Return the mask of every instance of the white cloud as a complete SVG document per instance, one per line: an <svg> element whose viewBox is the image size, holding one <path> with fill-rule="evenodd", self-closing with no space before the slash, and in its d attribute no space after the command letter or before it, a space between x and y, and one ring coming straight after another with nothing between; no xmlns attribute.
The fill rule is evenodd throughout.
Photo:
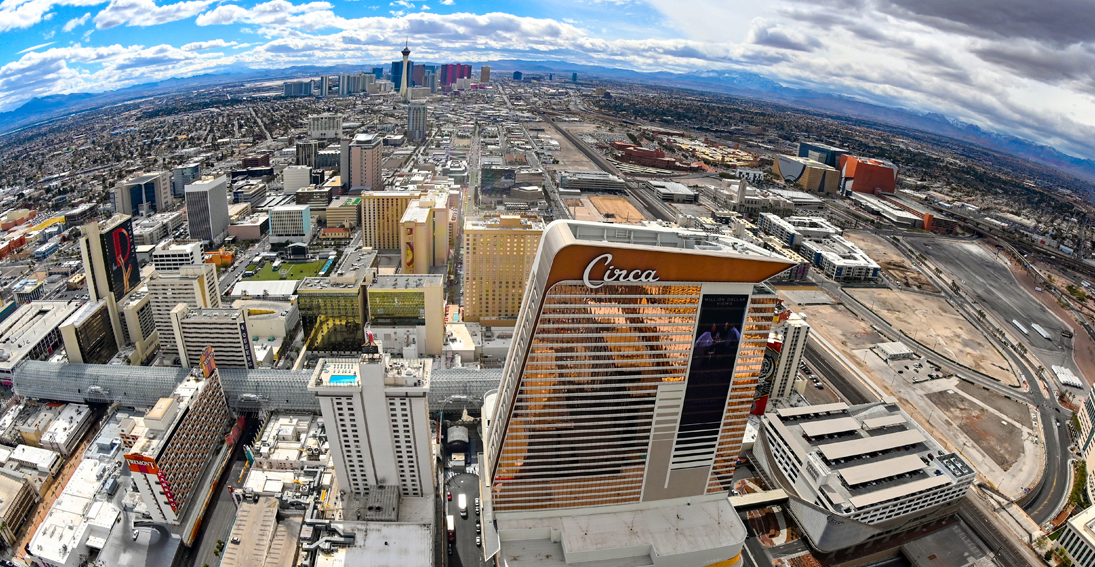
<svg viewBox="0 0 1095 567"><path fill-rule="evenodd" d="M216 40L196 42L183 45L180 49L187 51L199 51L216 48L220 48L238 46L237 42L234 41L228 42L222 39L216 39Z"/></svg>
<svg viewBox="0 0 1095 567"><path fill-rule="evenodd" d="M94 21L98 30L107 29L120 25L126 24L130 26L151 26L170 22L191 17L200 13L213 3L213 0L190 0L164 5L157 5L154 0L111 0L109 5L95 16Z"/></svg>
<svg viewBox="0 0 1095 567"><path fill-rule="evenodd" d="M86 12L83 16L69 20L63 27L63 32L70 32L76 28L81 26L85 24L92 14Z"/></svg>
<svg viewBox="0 0 1095 567"><path fill-rule="evenodd" d="M444 5L448 5L450 6L454 4L454 0L440 0L440 3Z"/></svg>
<svg viewBox="0 0 1095 567"><path fill-rule="evenodd" d="M17 52L17 54L21 54L37 50L41 48L46 47L55 43L56 42L48 42L31 47Z"/></svg>
<svg viewBox="0 0 1095 567"><path fill-rule="evenodd" d="M91 6L101 4L106 0L3 0L0 4L0 32L28 28L40 22L54 17L50 11L53 7L66 6Z"/></svg>

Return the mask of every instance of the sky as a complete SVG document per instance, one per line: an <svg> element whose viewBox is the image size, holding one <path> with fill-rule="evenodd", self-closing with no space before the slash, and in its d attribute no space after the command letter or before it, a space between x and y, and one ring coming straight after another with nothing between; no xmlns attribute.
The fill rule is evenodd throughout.
<svg viewBox="0 0 1095 567"><path fill-rule="evenodd" d="M495 0L181 0L0 0L0 111L12 110L34 96L79 92L101 92L162 79L244 68L275 69L296 65L367 64L393 61L408 40L414 61L472 63L500 59L554 60L646 71L743 70L761 74L783 84L849 96L869 102L931 112L1053 146L1073 155L1095 159L1095 15L1088 0L769 0L526 0L512 3Z"/></svg>

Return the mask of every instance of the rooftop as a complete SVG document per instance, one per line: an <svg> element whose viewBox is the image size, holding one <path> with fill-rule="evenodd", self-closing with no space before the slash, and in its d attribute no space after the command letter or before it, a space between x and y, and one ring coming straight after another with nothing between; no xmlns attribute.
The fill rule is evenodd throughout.
<svg viewBox="0 0 1095 567"><path fill-rule="evenodd" d="M620 243L651 246L661 248L690 249L714 252L723 252L755 255L774 258L783 258L777 254L741 240L732 237L708 233L685 231L680 229L649 225L640 227L636 226L573 221L567 221L567 225L575 239L581 241Z"/></svg>
<svg viewBox="0 0 1095 567"><path fill-rule="evenodd" d="M19 308L16 312L0 323L0 369L10 369L21 360L45 338L83 305L79 302L45 301L34 301Z"/></svg>
<svg viewBox="0 0 1095 567"><path fill-rule="evenodd" d="M370 287L370 291L391 290L399 290L424 289L427 287L438 287L443 286L444 276L439 274L419 274L415 275L378 275Z"/></svg>

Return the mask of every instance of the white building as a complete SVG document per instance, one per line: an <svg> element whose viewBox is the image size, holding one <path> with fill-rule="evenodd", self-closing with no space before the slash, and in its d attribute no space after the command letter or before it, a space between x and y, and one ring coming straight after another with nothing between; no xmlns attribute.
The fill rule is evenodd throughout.
<svg viewBox="0 0 1095 567"><path fill-rule="evenodd" d="M50 425L42 437L40 443L42 448L54 451L66 457L70 456L76 448L94 421L94 416L87 405L79 404L68 404Z"/></svg>
<svg viewBox="0 0 1095 567"><path fill-rule="evenodd" d="M270 243L298 242L308 243L312 238L311 209L309 205L284 205L269 209L270 231Z"/></svg>
<svg viewBox="0 0 1095 567"><path fill-rule="evenodd" d="M761 419L761 430L753 451L757 463L789 496L789 508L814 548L822 552L832 552L867 544L903 533L952 514L976 476L976 471L957 453L948 453L899 407L895 398L887 397L883 401L854 406L838 403L781 409L767 413Z"/></svg>
<svg viewBox="0 0 1095 567"><path fill-rule="evenodd" d="M771 393L771 398L780 398L790 396L794 389L797 374L807 342L811 328L799 314L792 314L787 320L780 325L776 332L781 335L782 344L778 363L773 377Z"/></svg>
<svg viewBox="0 0 1095 567"><path fill-rule="evenodd" d="M311 139L335 139L341 137L343 126L343 117L336 114L325 113L318 115L310 115L308 118L308 134Z"/></svg>
<svg viewBox="0 0 1095 567"><path fill-rule="evenodd" d="M166 271L174 271L186 266L204 263L204 251L201 242L178 243L172 242L158 247L151 254L151 262L157 270Z"/></svg>
<svg viewBox="0 0 1095 567"><path fill-rule="evenodd" d="M207 263L185 266L174 272L158 272L152 275L147 284L151 306L162 354L167 355L177 355L174 329L171 318L171 311L181 303L191 308L219 308L221 305L215 265Z"/></svg>
<svg viewBox="0 0 1095 567"><path fill-rule="evenodd" d="M1095 507L1090 507L1070 518L1066 524L1065 529L1057 541L1066 551L1073 564L1078 567L1095 567Z"/></svg>
<svg viewBox="0 0 1095 567"><path fill-rule="evenodd" d="M295 194L297 190L311 185L311 167L306 165L289 165L283 171L283 193L287 195L291 194Z"/></svg>
<svg viewBox="0 0 1095 567"><path fill-rule="evenodd" d="M880 278L880 266L864 252L854 244L840 236L834 235L823 240L802 239L799 249L799 253L822 271L831 279L838 281L872 281Z"/></svg>
<svg viewBox="0 0 1095 567"><path fill-rule="evenodd" d="M398 486L403 497L431 497L435 491L427 395L429 391L432 361L428 359L391 359L374 344L363 348L374 351L352 359L321 359L307 387L319 400L330 443L338 486L357 497L366 496L378 486Z"/></svg>
<svg viewBox="0 0 1095 567"><path fill-rule="evenodd" d="M774 236L790 248L797 249L804 239L824 239L833 236L839 236L843 234L843 230L837 227L824 218L814 217L791 216L783 218L771 213L760 213L758 226L765 232Z"/></svg>
<svg viewBox="0 0 1095 567"><path fill-rule="evenodd" d="M93 549L101 549L120 515L121 509L105 495L103 478L109 475L113 467L109 464L95 460L84 459L78 466L67 484L35 532L28 546L28 558L36 565L44 567L77 567L85 563Z"/></svg>
<svg viewBox="0 0 1095 567"><path fill-rule="evenodd" d="M210 243L214 246L221 244L227 233L230 218L228 210L228 176L214 177L206 177L193 183L186 185L184 193L185 197L190 237L199 240Z"/></svg>
<svg viewBox="0 0 1095 567"><path fill-rule="evenodd" d="M182 368L198 367L203 352L206 347L213 347L217 366L223 368L252 369L256 368L255 359L247 326L246 311L242 309L222 308L206 308L192 309L183 303L175 307L170 313L176 348L180 355Z"/></svg>

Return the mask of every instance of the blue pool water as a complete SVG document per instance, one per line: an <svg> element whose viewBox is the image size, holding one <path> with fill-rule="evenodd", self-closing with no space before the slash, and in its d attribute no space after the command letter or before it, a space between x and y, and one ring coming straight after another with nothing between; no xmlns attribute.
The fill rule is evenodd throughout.
<svg viewBox="0 0 1095 567"><path fill-rule="evenodd" d="M344 384L351 383L355 381L357 377L354 375L332 375L329 379L329 383L334 384Z"/></svg>

